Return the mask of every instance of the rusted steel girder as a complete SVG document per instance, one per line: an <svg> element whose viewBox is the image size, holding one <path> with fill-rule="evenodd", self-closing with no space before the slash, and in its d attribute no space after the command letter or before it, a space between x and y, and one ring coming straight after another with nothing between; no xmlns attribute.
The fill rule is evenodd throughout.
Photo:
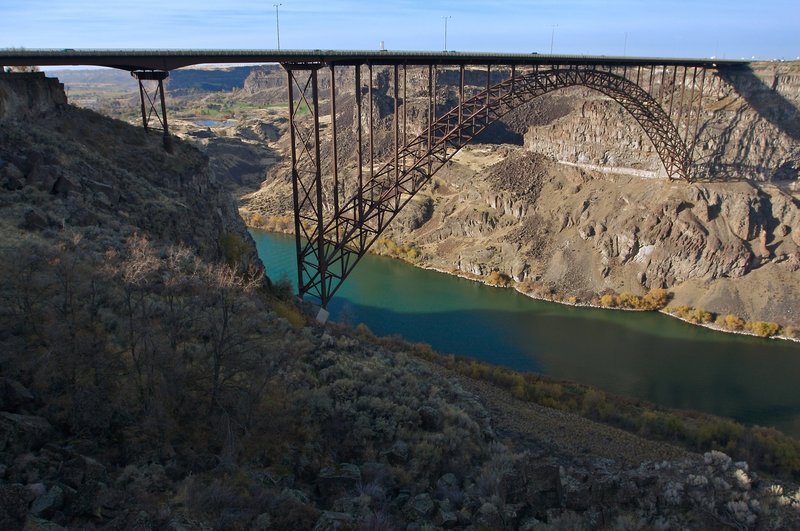
<svg viewBox="0 0 800 531"><path fill-rule="evenodd" d="M491 69L487 68L487 88L467 100L463 94L464 72L459 67L458 105L440 116L436 116L436 75L428 71L429 124L417 137L400 143L395 123L394 153L384 165L375 170L373 141L372 70L369 66L368 98L370 114L367 123L370 148L369 177L364 179L361 155L362 126L360 65L355 67L356 133L358 140L358 187L345 202L339 196L339 185L333 187L335 209L326 216L322 199L324 186L320 156L319 101L316 65L285 65L289 76L290 124L292 147L292 168L298 265L299 294L315 297L324 309L360 259L378 239L390 222L443 165L488 126L512 110L552 91L574 86L585 86L603 93L621 105L636 119L652 142L669 178L691 180L691 163L690 114L684 120L679 111L674 122L663 106L666 87L657 86L659 101L652 94L656 91L651 80L648 91L627 77L641 78L641 71L627 68L616 74L613 69L578 66L541 69L537 67L525 73L513 68L509 78L494 85L489 84ZM680 87L670 86L670 108L678 90L682 108L686 81L686 74ZM394 121L398 120L398 66L394 70ZM331 107L335 108L336 91L333 82L329 94ZM298 116L298 109L308 109L311 116ZM699 116L702 100L702 87L696 110ZM686 139L679 132L683 121ZM693 92L697 75L691 75ZM332 130L336 131L334 113ZM407 67L402 65L405 79Z"/></svg>
<svg viewBox="0 0 800 531"><path fill-rule="evenodd" d="M154 115L162 127L163 135L163 144L166 151L171 153L173 149L171 136L169 135L167 114L163 81L169 76L169 72L157 70L134 70L130 74L137 79L139 88L143 126L145 131L149 131L152 118ZM156 81L157 84L154 91L149 90L143 81ZM160 99L160 111L157 105Z"/></svg>

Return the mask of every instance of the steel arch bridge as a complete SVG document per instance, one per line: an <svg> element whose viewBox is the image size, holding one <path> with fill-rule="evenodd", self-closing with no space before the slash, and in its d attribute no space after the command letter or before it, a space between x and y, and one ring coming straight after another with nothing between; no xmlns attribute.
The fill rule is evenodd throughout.
<svg viewBox="0 0 800 531"><path fill-rule="evenodd" d="M615 100L636 120L651 141L668 177L690 181L694 176L693 152L697 139L707 75L711 73L711 91L723 85L722 71L748 66L748 62L731 60L488 53L285 50L19 50L0 50L0 65L83 65L106 66L130 71L139 83L143 127L158 123L163 131L165 149L171 148L163 83L173 69L200 64L281 63L287 72L291 152L291 171L300 296L312 296L323 310L352 270L393 219L438 170L479 133L511 111L549 92L573 86L589 87ZM390 90L392 151L380 167L376 166L375 82L376 66ZM337 142L343 135L337 110L337 88L347 88L351 80L354 100L356 148L352 153L340 153ZM412 78L412 88L428 96L420 135L408 135L408 99L409 69L417 73ZM465 74L475 77L485 71L485 86L475 94L465 93ZM445 91L457 92L457 102L448 106L440 94ZM446 72L457 83L440 82ZM330 116L321 116L325 105ZM363 114L366 95L367 120Z"/></svg>
<svg viewBox="0 0 800 531"><path fill-rule="evenodd" d="M586 64L509 66L501 74L506 78L492 84L492 65L484 66L487 86L477 94L465 97L465 65L458 65L458 103L437 117L437 77L434 65L423 66L427 71L427 123L420 134L410 138L407 134L407 65L388 65L392 98L393 149L388 161L376 167L374 128L374 66L367 63L366 121L362 91L362 65L353 65L357 144L355 167L357 185L346 195L341 183L336 104L336 72L342 65L284 65L288 73L292 151L292 177L300 296L311 295L324 309L343 282L400 211L461 148L507 113L547 93L577 85L597 90L617 102L636 120L651 141L669 178L690 181L693 177L693 153L697 137L708 66L624 65ZM320 79L328 77L325 94L331 128L320 134ZM330 161L323 160L321 146L330 142Z"/></svg>

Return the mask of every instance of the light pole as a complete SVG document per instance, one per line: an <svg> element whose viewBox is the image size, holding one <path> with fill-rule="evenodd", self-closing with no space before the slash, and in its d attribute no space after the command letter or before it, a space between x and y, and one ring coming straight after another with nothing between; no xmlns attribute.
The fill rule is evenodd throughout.
<svg viewBox="0 0 800 531"><path fill-rule="evenodd" d="M272 5L275 7L276 13L276 21L277 43L277 50L280 50L280 37L279 16L279 6L283 6L282 5L281 3L277 3Z"/></svg>
<svg viewBox="0 0 800 531"><path fill-rule="evenodd" d="M552 55L553 53L554 36L555 30L558 26L559 25L556 24L552 25L551 34L550 54Z"/></svg>
<svg viewBox="0 0 800 531"><path fill-rule="evenodd" d="M626 32L625 31L624 37L623 56L624 57L626 56L627 48L628 33Z"/></svg>
<svg viewBox="0 0 800 531"><path fill-rule="evenodd" d="M443 16L444 22L444 51L446 52L448 48L447 47L447 33L448 19L452 18L452 16Z"/></svg>

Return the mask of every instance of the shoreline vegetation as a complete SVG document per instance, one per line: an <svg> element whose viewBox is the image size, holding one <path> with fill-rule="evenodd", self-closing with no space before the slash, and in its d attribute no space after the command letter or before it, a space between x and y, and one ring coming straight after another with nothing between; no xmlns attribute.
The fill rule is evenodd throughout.
<svg viewBox="0 0 800 531"><path fill-rule="evenodd" d="M577 307L627 311L655 311L690 324L725 333L790 341L800 343L800 328L793 326L782 326L776 322L758 321L749 321L732 314L720 314L703 309L690 307L685 305L669 306L672 296L668 289L655 288L642 296L626 293L603 292L588 300L581 300L576 296L544 291L543 287L529 281L519 282L498 271L492 271L489 275L483 276L456 269L446 269L422 262L423 253L412 245L395 243L392 239L380 238L369 252L375 255L398 259L412 266L482 283L488 286L513 289L517 292L532 299ZM289 235L294 235L289 216L271 216L265 221L260 214L248 215L241 213L247 227L252 229Z"/></svg>

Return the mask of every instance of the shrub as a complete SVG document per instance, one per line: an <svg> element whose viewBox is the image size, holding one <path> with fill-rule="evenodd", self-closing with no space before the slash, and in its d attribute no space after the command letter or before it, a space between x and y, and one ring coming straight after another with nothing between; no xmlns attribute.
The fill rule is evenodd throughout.
<svg viewBox="0 0 800 531"><path fill-rule="evenodd" d="M768 337L773 336L779 333L781 327L776 323L772 322L756 321L746 323L747 328L755 334L762 337Z"/></svg>
<svg viewBox="0 0 800 531"><path fill-rule="evenodd" d="M710 323L713 319L713 314L705 310L696 308L689 311L687 317L691 322L701 324L706 323Z"/></svg>
<svg viewBox="0 0 800 531"><path fill-rule="evenodd" d="M286 319L291 325L298 327L306 326L306 319L297 307L296 307L290 303L283 301L276 301L273 305L273 309L278 316Z"/></svg>
<svg viewBox="0 0 800 531"><path fill-rule="evenodd" d="M599 302L601 306L606 307L612 307L616 306L617 300L614 294L607 293L601 296Z"/></svg>
<svg viewBox="0 0 800 531"><path fill-rule="evenodd" d="M658 310L664 308L668 303L672 295L665 289L661 288L653 288L645 295L642 301L644 308L651 310Z"/></svg>
<svg viewBox="0 0 800 531"><path fill-rule="evenodd" d="M487 276L486 282L491 285L499 287L507 287L511 283L511 279L509 276L494 270Z"/></svg>
<svg viewBox="0 0 800 531"><path fill-rule="evenodd" d="M248 250L248 245L240 235L228 232L223 235L220 240L220 245L222 249L223 256L226 262L230 267L234 268L240 264L243 256Z"/></svg>
<svg viewBox="0 0 800 531"><path fill-rule="evenodd" d="M717 324L729 330L735 331L742 330L746 324L744 320L732 314L728 314L724 316L720 316L717 320Z"/></svg>

